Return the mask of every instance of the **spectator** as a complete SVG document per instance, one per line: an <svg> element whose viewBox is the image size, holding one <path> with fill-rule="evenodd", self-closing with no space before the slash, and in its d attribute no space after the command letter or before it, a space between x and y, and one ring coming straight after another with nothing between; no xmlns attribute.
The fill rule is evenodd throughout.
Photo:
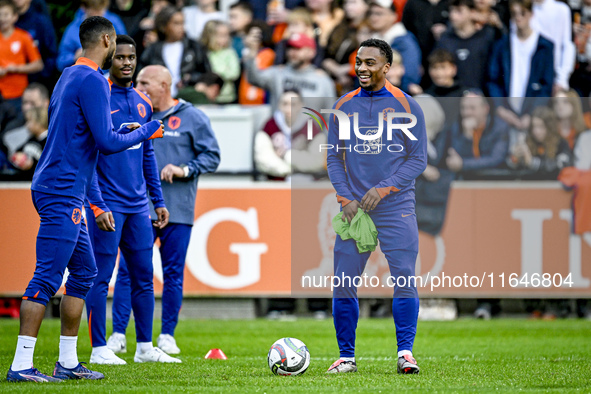
<svg viewBox="0 0 591 394"><path fill-rule="evenodd" d="M436 48L444 49L454 54L457 67L457 78L460 85L484 91L485 87L490 49L494 41L494 30L489 26L485 26L479 30L471 16L475 9L474 0L451 0L449 16L452 28L443 34Z"/></svg>
<svg viewBox="0 0 591 394"><path fill-rule="evenodd" d="M351 74L352 64L351 59L356 52L359 43L356 36L358 28L365 22L369 6L368 0L346 0L344 3L344 9L346 18L344 22L337 25L333 30L329 37L325 52L325 58L322 62L322 67L331 75L337 86L338 96L343 92L352 90L354 82L354 78Z"/></svg>
<svg viewBox="0 0 591 394"><path fill-rule="evenodd" d="M5 118L6 122L4 130L1 134L1 148L5 153L9 151L14 152L30 138L30 133L25 124L27 120L22 115L33 109L39 109L47 114L49 103L49 93L46 87L38 83L34 82L27 87L24 92L22 98L22 113L19 117L14 112L12 117L10 111ZM0 113L3 111L0 108Z"/></svg>
<svg viewBox="0 0 591 394"><path fill-rule="evenodd" d="M457 69L454 57L451 53L443 49L437 49L432 52L428 58L428 71L432 83L431 87L424 92L434 97L461 97L466 88L462 86L456 81ZM448 111L445 112L449 115Z"/></svg>
<svg viewBox="0 0 591 394"><path fill-rule="evenodd" d="M535 0L533 8L533 16L531 24L534 29L540 32L554 44L555 90L560 89L566 90L569 89L569 79L574 69L575 59L575 47L571 37L573 33L570 8L561 1L553 0Z"/></svg>
<svg viewBox="0 0 591 394"><path fill-rule="evenodd" d="M8 151L8 155L3 160L4 153L0 152L0 161L5 163L0 163L4 174L8 173L11 180L26 180L31 181L37 164L41 156L47 138L48 116L47 111L42 108L32 108L25 112L27 136L27 140L13 151Z"/></svg>
<svg viewBox="0 0 591 394"><path fill-rule="evenodd" d="M21 97L28 84L28 74L39 72L43 69L43 62L40 54L29 33L15 26L18 19L18 10L15 4L10 0L0 0L0 93L7 102L14 107L17 113L21 111Z"/></svg>
<svg viewBox="0 0 591 394"><path fill-rule="evenodd" d="M436 43L447 28L449 14L448 9L449 0L408 0L405 6L402 16L402 21L407 30L413 34L417 39L421 50L423 61L423 67L427 67L427 58L434 48Z"/></svg>
<svg viewBox="0 0 591 394"><path fill-rule="evenodd" d="M583 97L591 95L591 0L583 0L583 5L580 11L574 14L574 22L573 26L577 56L577 65L570 81L571 86Z"/></svg>
<svg viewBox="0 0 591 394"><path fill-rule="evenodd" d="M394 49L392 55L392 60L391 65L387 74L386 75L387 80L393 85L398 88L400 88L402 83L403 78L405 73L405 69L403 64L401 55Z"/></svg>
<svg viewBox="0 0 591 394"><path fill-rule="evenodd" d="M292 90L287 90L281 95L278 110L273 113L273 117L266 123L262 131L258 132L255 137L254 156L256 170L271 180L283 180L293 173L321 174L325 168L325 156L317 154L320 144L326 143L326 136L313 124L313 138L310 142L307 138L307 118L301 115L302 103L300 94Z"/></svg>
<svg viewBox="0 0 591 394"><path fill-rule="evenodd" d="M335 88L334 83L327 73L311 64L316 52L316 42L311 38L303 34L296 34L289 39L287 53L288 65L273 66L263 70L257 68L254 58L258 47L253 45L249 50L249 55L244 58L248 81L252 84L270 91L270 103L274 112L278 107L280 97L283 92L290 89L296 89L300 92L302 97L311 98L315 97L330 98L335 97ZM321 108L332 108L331 99L327 99Z"/></svg>
<svg viewBox="0 0 591 394"><path fill-rule="evenodd" d="M242 0L230 6L229 13L229 22L232 35L232 46L241 59L244 46L243 40L247 33L248 28L253 21L253 13L252 6L246 1Z"/></svg>
<svg viewBox="0 0 591 394"><path fill-rule="evenodd" d="M510 166L515 169L525 169L532 173L527 175L527 178L555 180L561 169L571 165L571 151L566 141L559 136L556 117L553 111L547 107L536 107L531 115L531 120L528 132L525 140L521 140L511 149L510 162Z"/></svg>
<svg viewBox="0 0 591 394"><path fill-rule="evenodd" d="M36 11L32 5L32 0L13 0L18 9L19 17L16 27L26 30L31 36L39 50L44 66L41 72L29 75L29 81L38 81L48 86L53 86L53 81L52 76L56 69L57 51L57 40L52 22L48 15L40 11Z"/></svg>
<svg viewBox="0 0 591 394"><path fill-rule="evenodd" d="M532 15L532 0L510 0L511 23L515 25L515 29L494 44L489 65L489 76L488 89L489 95L496 98L497 109L496 114L511 127L510 134L510 150L514 147L517 142L520 134L525 132L530 126L530 114L533 108L547 104L548 99L552 94L554 77L553 52L553 44L529 26Z"/></svg>
<svg viewBox="0 0 591 394"><path fill-rule="evenodd" d="M143 38L140 40L136 40L137 43L142 42L141 51L138 51L137 57L141 59L141 54L145 48L158 41L158 35L155 24L155 19L156 15L160 13L161 10L168 6L174 5L172 0L152 0L150 9L147 16L143 18L140 22L139 27L143 33Z"/></svg>
<svg viewBox="0 0 591 394"><path fill-rule="evenodd" d="M561 137L566 140L571 150L573 150L579 136L586 128L583 116L581 100L577 93L572 89L565 91L559 91L551 101L551 105L556 115L558 122L558 130Z"/></svg>
<svg viewBox="0 0 591 394"><path fill-rule="evenodd" d="M489 26L493 28L495 32L495 37L499 38L506 33L506 29L500 17L498 12L493 9L493 8L497 0L474 0L475 4L475 10L473 14L473 18L478 29L480 29L485 26Z"/></svg>
<svg viewBox="0 0 591 394"><path fill-rule="evenodd" d="M317 49L319 46L318 38L315 33L316 27L312 19L312 15L308 9L304 8L297 8L290 12L287 18L287 25L283 37L275 46L275 51L276 55L274 64L278 65L287 63L287 42L290 37L296 34L304 34L315 39ZM323 52L317 50L313 60L313 64L320 68L323 58Z"/></svg>
<svg viewBox="0 0 591 394"><path fill-rule="evenodd" d="M146 48L140 59L140 68L150 65L163 65L169 70L173 79L172 92L174 98L179 90L187 86L193 86L201 74L212 71L204 48L201 44L186 37L183 22L183 14L180 9L168 5L156 16L155 25L158 32L158 41Z"/></svg>
<svg viewBox="0 0 591 394"><path fill-rule="evenodd" d="M401 89L415 95L423 91L417 87L421 80L421 51L416 37L411 33L407 31L402 22L397 22L397 13L393 3L389 0L376 0L371 3L369 11L369 23L374 32L374 37L381 39L389 43L393 49L400 53L406 73L402 79Z"/></svg>
<svg viewBox="0 0 591 394"><path fill-rule="evenodd" d="M459 113L460 101L458 98L462 97L467 88L459 84L456 79L457 69L454 56L449 52L443 49L435 49L428 58L428 67L429 76L432 82L431 86L424 92L438 99L439 104L443 107L448 125L457 120Z"/></svg>
<svg viewBox="0 0 591 394"><path fill-rule="evenodd" d="M187 6L182 9L185 25L185 30L188 38L197 41L201 39L202 32L207 22L211 20L227 20L226 16L223 12L216 10L216 0L196 0L196 4Z"/></svg>
<svg viewBox="0 0 591 394"><path fill-rule="evenodd" d="M79 29L82 22L89 17L94 16L101 16L109 20L113 25L117 34L127 34L125 27L119 16L108 11L110 0L81 0L81 6L75 15L75 19L67 26L65 30L59 45L57 63L57 69L61 72L67 67L73 65L82 54L82 48L79 36Z"/></svg>
<svg viewBox="0 0 591 394"><path fill-rule="evenodd" d="M448 150L446 161L447 168L456 173L460 173L465 176L478 171L497 168L505 161L508 149L508 141L506 127L503 121L491 114L491 109L487 100L481 92L470 91L464 94L460 102L460 119L451 125L451 146Z"/></svg>
<svg viewBox="0 0 591 394"><path fill-rule="evenodd" d="M131 36L136 42L141 43L143 39L143 31L141 27L141 21L148 16L150 10L145 8L143 0L115 0L111 3L110 12L119 16L123 23L127 31L127 35Z"/></svg>
<svg viewBox="0 0 591 394"><path fill-rule="evenodd" d="M443 167L446 150L450 143L448 133L442 132L446 122L446 115L443 108L435 98L427 95L419 95L414 97L423 110L428 141L427 150L427 156L428 164L421 176L416 179L415 188L417 221L419 229L433 236L439 235L444 224L450 186L455 174Z"/></svg>
<svg viewBox="0 0 591 394"><path fill-rule="evenodd" d="M255 51L255 60L257 68L261 70L265 69L273 65L275 58L275 53L273 47L271 30L265 22L261 21L254 21L246 28L247 34L244 39L244 43L249 42L251 50ZM259 88L249 83L246 74L246 69L243 73L239 83L239 104L246 105L259 105L267 102L267 95L264 89Z"/></svg>
<svg viewBox="0 0 591 394"><path fill-rule="evenodd" d="M224 80L224 84L220 93L216 100L219 103L231 103L236 101L236 91L235 82L240 76L240 61L236 52L231 45L230 27L227 23L215 20L209 20L206 24L202 34L201 42L207 51L207 56L213 72L219 75Z"/></svg>
<svg viewBox="0 0 591 394"><path fill-rule="evenodd" d="M337 6L336 2L332 0L305 0L306 7L312 12L312 19L316 26L318 26L319 31L318 38L319 49L323 53L328 43L328 40L335 27L343 22L345 16L345 12Z"/></svg>

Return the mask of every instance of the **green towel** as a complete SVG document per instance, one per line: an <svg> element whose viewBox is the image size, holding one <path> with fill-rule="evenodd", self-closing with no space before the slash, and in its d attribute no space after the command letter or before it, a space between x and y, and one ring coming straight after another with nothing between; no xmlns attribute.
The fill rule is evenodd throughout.
<svg viewBox="0 0 591 394"><path fill-rule="evenodd" d="M377 238L378 232L370 216L361 209L359 208L355 216L350 224L346 221L342 221L342 211L334 217L332 221L332 226L335 231L343 240L354 239L356 242L359 253L362 253L375 250L377 245Z"/></svg>

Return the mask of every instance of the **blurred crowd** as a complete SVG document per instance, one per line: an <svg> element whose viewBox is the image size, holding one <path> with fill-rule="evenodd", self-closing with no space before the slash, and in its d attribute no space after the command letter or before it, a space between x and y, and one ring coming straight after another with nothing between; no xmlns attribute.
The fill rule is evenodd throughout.
<svg viewBox="0 0 591 394"><path fill-rule="evenodd" d="M0 173L3 180L30 180L46 138L48 97L61 71L75 62L82 52L77 29L88 16L101 15L112 21L118 34L128 34L137 41L138 69L153 64L166 66L173 76L172 95L197 105L208 104L270 105L273 114L256 135L253 153L256 179L282 180L300 172L319 178L325 177L325 164L312 149L327 138L320 129L314 131L314 140L305 139L306 120L300 109L307 97L337 97L359 86L354 71L356 49L363 40L374 36L390 43L395 53L388 77L391 83L417 98L428 108L429 164L417 187L431 192L454 179L555 179L562 168L575 165L579 169L591 169L591 130L591 0L339 0L248 0L219 2L212 0L84 0L68 4L42 0L0 0ZM61 25L69 14L67 26Z"/></svg>

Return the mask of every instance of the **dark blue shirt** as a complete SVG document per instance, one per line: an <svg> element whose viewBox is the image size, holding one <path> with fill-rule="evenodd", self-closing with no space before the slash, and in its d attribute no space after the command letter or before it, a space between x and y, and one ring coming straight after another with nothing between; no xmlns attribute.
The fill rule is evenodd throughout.
<svg viewBox="0 0 591 394"><path fill-rule="evenodd" d="M150 191L150 196L155 207L165 207L152 141L148 140L139 143L121 152L111 155L99 154L95 177L91 189L88 194L88 200L96 216L107 211L112 211L126 213L138 213L149 210L147 187ZM114 128L119 128L126 123L136 123L144 124L151 120L152 114L152 108L150 100L142 93L132 87L126 88L111 84L111 115Z"/></svg>

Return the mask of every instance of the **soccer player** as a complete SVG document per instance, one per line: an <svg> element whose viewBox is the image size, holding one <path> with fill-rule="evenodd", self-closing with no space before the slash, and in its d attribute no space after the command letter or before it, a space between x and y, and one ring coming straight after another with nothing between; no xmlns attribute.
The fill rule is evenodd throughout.
<svg viewBox="0 0 591 394"><path fill-rule="evenodd" d="M55 382L64 379L103 379L102 373L91 371L78 362L76 347L78 330L85 298L97 273L96 265L82 212L83 202L95 170L99 151L109 154L124 150L147 139L163 136L159 121L152 121L138 128L138 124L115 131L111 122L109 84L102 74L102 68L109 69L115 50L116 34L111 22L101 17L90 17L81 24L79 33L84 53L74 66L67 68L56 85L50 101L48 139L36 169L32 184L32 200L41 220L36 247L37 262L35 272L24 294L20 312L20 328L15 356L7 375L7 381ZM33 352L47 303L60 287L66 266L69 271L61 304L61 331L58 360L52 378L33 368Z"/></svg>
<svg viewBox="0 0 591 394"><path fill-rule="evenodd" d="M154 110L153 118L163 121L165 129L165 137L153 145L161 179L164 198L170 211L169 224L163 228L154 227L154 238L160 238L160 250L164 280L162 300L162 328L157 343L158 347L169 354L180 354L174 335L182 302L183 278L186 256L194 220L194 212L198 175L216 171L220 161L220 150L208 118L203 112L182 100L172 99L171 92L172 77L165 67L158 65L144 67L137 76L137 89L149 94ZM129 276L126 265L120 262L113 304L113 320L114 332L107 345L117 353L126 347L125 334L130 308Z"/></svg>
<svg viewBox="0 0 591 394"><path fill-rule="evenodd" d="M88 195L89 206L87 212L94 212L96 220L88 220L88 229L97 265L98 274L94 284L87 296L86 306L92 350L90 362L98 364L127 364L106 347L106 305L109 283L114 269L119 247L128 264L131 281L131 302L135 318L137 345L134 362L182 362L152 345L152 332L154 304L152 254L153 248L153 237L147 193L148 188L157 216L154 226L162 229L168 223L169 213L165 206L155 157L151 141L145 141L117 154L99 156L96 173L91 190ZM152 107L149 99L133 87L132 79L137 64L135 40L126 35L119 35L113 63L109 71L111 84L111 118L116 127L131 122L146 124L152 117Z"/></svg>
<svg viewBox="0 0 591 394"><path fill-rule="evenodd" d="M328 143L336 148L327 151L327 166L330 179L337 192L337 198L342 207L343 219L350 222L355 216L360 208L368 213L376 226L381 249L388 261L391 275L400 285L395 287L392 307L398 345L398 373L419 373L419 368L411 353L416 332L419 304L416 284L408 278L414 276L416 259L418 251L418 231L415 213L414 180L425 170L427 162L427 141L423 114L418 104L408 95L390 84L385 78L392 61L392 51L389 44L380 39L370 39L361 43L356 58L355 70L361 87L345 95L336 102L334 108L348 114L351 118L358 113L360 134L368 135L376 130L379 121L385 123L387 112L408 113L416 115L417 125L409 129L416 140L412 140L406 133L396 129L392 132L392 139L388 140L385 124L380 140L368 141L358 137L350 129L351 139L339 141L339 124L334 116L330 116ZM337 235L334 250L334 276L345 279L333 291L333 313L337 339L341 357L329 367L328 373L356 372L357 368L355 360L355 341L359 310L356 286L346 281L362 274L371 252L359 253L354 239L343 240ZM398 119L395 123L404 123L407 119Z"/></svg>

